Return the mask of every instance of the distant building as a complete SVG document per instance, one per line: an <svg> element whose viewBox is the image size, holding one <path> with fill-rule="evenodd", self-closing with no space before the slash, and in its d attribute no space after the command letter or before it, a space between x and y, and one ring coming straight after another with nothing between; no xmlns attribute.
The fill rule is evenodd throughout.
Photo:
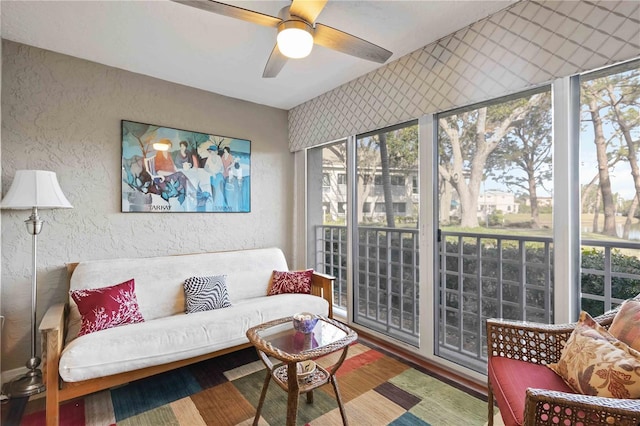
<svg viewBox="0 0 640 426"><path fill-rule="evenodd" d="M537 201L538 207L551 207L553 204L553 198L551 197L537 197ZM526 206L530 206L531 205L529 197L525 197L524 200L525 200L525 204Z"/></svg>
<svg viewBox="0 0 640 426"><path fill-rule="evenodd" d="M322 182L323 190L323 213L333 220L345 217L347 202L347 174L343 163L331 151L323 152L323 178ZM418 188L418 169L403 169L391 168L390 173L390 181L393 210L396 217L410 217L416 213L419 201ZM382 220L386 217L385 208L382 175L382 171L379 166L368 175L371 180L362 205L362 216L368 220Z"/></svg>
<svg viewBox="0 0 640 426"><path fill-rule="evenodd" d="M512 193L494 190L490 190L479 194L478 200L478 217L483 217L486 215L491 214L497 211L500 211L505 214L512 213L518 213L519 209L519 205L516 201L515 195Z"/></svg>

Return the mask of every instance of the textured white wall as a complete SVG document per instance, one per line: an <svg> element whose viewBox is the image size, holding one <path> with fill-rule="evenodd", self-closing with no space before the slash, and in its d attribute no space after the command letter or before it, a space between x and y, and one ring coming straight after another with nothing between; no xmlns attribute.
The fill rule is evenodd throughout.
<svg viewBox="0 0 640 426"><path fill-rule="evenodd" d="M38 241L38 322L49 305L66 299L66 280L65 263L93 259L160 255L274 246L282 247L290 262L293 218L293 155L288 151L287 112L194 89L20 44L4 41L2 51L2 194L6 194L16 169L43 169L57 172L60 184L74 210L43 210L39 213L46 222ZM217 214L120 213L121 144L120 119L137 121L252 140L252 186L251 213ZM1 214L1 254L2 312L7 318L2 339L2 367L4 371L22 366L29 356L30 308L31 239L23 224L30 212L5 210Z"/></svg>

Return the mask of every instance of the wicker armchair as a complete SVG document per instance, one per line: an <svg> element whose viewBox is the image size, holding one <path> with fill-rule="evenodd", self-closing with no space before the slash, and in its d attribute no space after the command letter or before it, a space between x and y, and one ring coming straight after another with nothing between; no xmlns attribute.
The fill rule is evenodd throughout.
<svg viewBox="0 0 640 426"><path fill-rule="evenodd" d="M527 388L524 406L523 425L580 425L584 426L599 425L640 425L640 400L630 399L619 399L589 396L543 389ZM529 363L543 365L556 362L560 359L561 351L575 327L575 323L558 325L551 325L513 321L490 319L487 322L488 359L490 364L493 357L504 357ZM489 426L493 426L494 406L494 392L489 374L488 379L488 414ZM613 310L593 319L608 328L617 312ZM639 300L640 295L634 299ZM502 409L508 408L498 406Z"/></svg>

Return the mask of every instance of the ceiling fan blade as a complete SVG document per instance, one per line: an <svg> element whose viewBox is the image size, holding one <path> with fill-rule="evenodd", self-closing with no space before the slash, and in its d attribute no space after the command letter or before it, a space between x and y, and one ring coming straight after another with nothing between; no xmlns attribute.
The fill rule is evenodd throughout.
<svg viewBox="0 0 640 426"><path fill-rule="evenodd" d="M380 63L386 62L391 56L392 52L360 38L325 25L317 23L315 23L314 43L344 53L364 59Z"/></svg>
<svg viewBox="0 0 640 426"><path fill-rule="evenodd" d="M265 78L272 78L276 77L286 63L288 58L281 53L279 49L277 44L276 44L269 58L264 70L262 77Z"/></svg>
<svg viewBox="0 0 640 426"><path fill-rule="evenodd" d="M318 16L325 6L328 0L293 0L289 10L290 14L301 18L309 23L314 23Z"/></svg>
<svg viewBox="0 0 640 426"><path fill-rule="evenodd" d="M253 11L219 2L211 0L171 0L175 2L210 12L238 19L261 25L272 27L276 27L282 20L279 18Z"/></svg>

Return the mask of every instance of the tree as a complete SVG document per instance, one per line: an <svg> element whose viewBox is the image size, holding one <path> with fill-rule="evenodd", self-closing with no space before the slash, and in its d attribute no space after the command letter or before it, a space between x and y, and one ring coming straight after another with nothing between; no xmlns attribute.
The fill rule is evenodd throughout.
<svg viewBox="0 0 640 426"><path fill-rule="evenodd" d="M343 192L342 188L347 186L339 183L339 176L342 172L346 178L347 164L347 156L346 143L340 142L341 143L332 144L325 148L326 152L323 156L322 163L323 170L329 170L334 171L330 175L335 175L336 179L330 179L329 186L334 195L331 199L335 200L346 200L347 196L346 192ZM330 210L337 211L337 206L335 205L330 207Z"/></svg>
<svg viewBox="0 0 640 426"><path fill-rule="evenodd" d="M390 166L389 155L387 147L387 138L385 133L380 133L378 136L379 149L380 155L380 160L382 179L386 220L388 228L395 228L395 223L394 216L392 195L391 191Z"/></svg>
<svg viewBox="0 0 640 426"><path fill-rule="evenodd" d="M391 187L391 171L401 171L406 176L408 171L418 171L416 166L418 155L418 126L414 125L359 138L357 139L358 185L357 199L358 217L358 222L362 221L364 203L371 193L371 188L375 183L375 178L378 172L381 176L382 190L384 199L386 227L395 227L395 215L393 207L393 199Z"/></svg>
<svg viewBox="0 0 640 426"><path fill-rule="evenodd" d="M603 204L604 216L604 225L602 231L603 235L616 236L615 221L615 209L608 164L609 160L607 154L607 145L603 128L603 120L600 114L600 110L606 106L599 103L597 97L600 85L594 80L590 83L583 83L583 93L585 96L587 112L590 115L588 120L592 122L594 134L594 142L596 146L596 154L598 165L598 169L600 193L597 200ZM597 203L596 210L594 217L594 232L596 232L597 224L597 216L599 212L599 203Z"/></svg>
<svg viewBox="0 0 640 426"><path fill-rule="evenodd" d="M391 168L410 170L416 170L416 166L418 162L418 157L419 153L418 148L419 142L418 129L417 125L405 127L386 133L386 143L388 147L389 157L389 163Z"/></svg>
<svg viewBox="0 0 640 426"><path fill-rule="evenodd" d="M526 116L530 109L542 102L543 94L537 94L532 96L469 111L439 119L439 127L441 131L441 145L447 153L441 158L439 166L440 178L447 181L457 192L460 200L461 212L461 227L478 227L477 213L478 199L481 184L486 175L484 167L496 160L491 155L505 135L521 120ZM444 159L449 159L449 163L443 163Z"/></svg>
<svg viewBox="0 0 640 426"><path fill-rule="evenodd" d="M513 127L500 144L499 151L506 164L499 174L498 179L502 180L508 187L515 187L529 194L532 224L534 228L540 228L537 190L552 180L552 127L551 92L545 92L541 97L541 103L532 107L526 116ZM513 174L513 168L523 171L525 175Z"/></svg>
<svg viewBox="0 0 640 426"><path fill-rule="evenodd" d="M635 215L639 202L639 197L636 195L629 206L623 230L623 234L622 239L629 239L630 230L631 230L632 221Z"/></svg>
<svg viewBox="0 0 640 426"><path fill-rule="evenodd" d="M638 163L638 154L639 142L637 138L637 129L640 123L638 110L640 97L640 72L637 68L627 71L596 78L582 82L582 94L583 122L592 124L598 167L599 199L602 203L602 209L604 216L604 226L601 233L611 236L617 236L615 223L616 205L611 185L610 173L613 169L613 164L619 161L628 162L635 188L635 197L640 196L640 167ZM595 209L594 214L594 224L597 218L600 209ZM634 130L636 135L634 140Z"/></svg>
<svg viewBox="0 0 640 426"><path fill-rule="evenodd" d="M391 187L390 170L402 171L405 176L409 176L411 172L418 173L417 165L419 152L418 125L412 125L384 133L380 133L378 137L380 149L380 163L382 176L383 192L385 200L385 208L387 227L395 227L395 223ZM409 198L410 193L406 194Z"/></svg>
<svg viewBox="0 0 640 426"><path fill-rule="evenodd" d="M372 187L375 182L375 173L379 166L380 162L379 144L377 135L357 139L357 194L357 220L359 224L363 221L364 204L370 193Z"/></svg>
<svg viewBox="0 0 640 426"><path fill-rule="evenodd" d="M636 192L636 199L640 197L640 168L638 164L638 151L640 144L638 139L633 140L632 131L635 127L636 133L640 122L640 115L639 111L640 101L640 70L635 69L629 72L615 75L609 78L605 86L606 98L611 109L610 116L614 125L618 127L618 130L624 140L626 149L626 156L630 166Z"/></svg>

